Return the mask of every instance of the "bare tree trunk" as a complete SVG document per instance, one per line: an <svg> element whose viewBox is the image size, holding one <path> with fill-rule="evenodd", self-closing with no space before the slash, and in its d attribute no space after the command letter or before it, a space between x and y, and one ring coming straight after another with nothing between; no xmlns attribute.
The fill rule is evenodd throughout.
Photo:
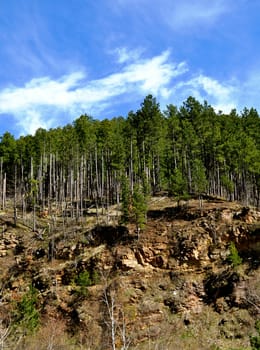
<svg viewBox="0 0 260 350"><path fill-rule="evenodd" d="M130 175L129 173L130 181L130 186L131 194L133 194L134 185L134 181L133 166L133 143L132 138L131 136L130 149Z"/></svg>
<svg viewBox="0 0 260 350"><path fill-rule="evenodd" d="M146 169L146 164L145 149L145 141L142 142L142 146L143 160L143 172L145 175Z"/></svg>
<svg viewBox="0 0 260 350"><path fill-rule="evenodd" d="M2 198L2 206L3 210L5 210L6 202L6 172L4 175L3 183Z"/></svg>
<svg viewBox="0 0 260 350"><path fill-rule="evenodd" d="M0 195L1 207L3 210L3 159L1 156L0 163Z"/></svg>
<svg viewBox="0 0 260 350"><path fill-rule="evenodd" d="M109 320L107 324L110 329L111 338L111 342L112 350L116 350L116 330L115 311L115 299L114 295L110 295L110 297L108 296L107 289L105 289L104 292L103 299L104 297L104 302L106 306L108 314Z"/></svg>
<svg viewBox="0 0 260 350"><path fill-rule="evenodd" d="M73 199L73 185L74 181L73 174L73 170L71 167L70 172L70 200L71 212L71 216L72 220L74 216Z"/></svg>
<svg viewBox="0 0 260 350"><path fill-rule="evenodd" d="M40 160L40 164L38 172L38 176L39 192L38 190L39 194L39 198L38 199L41 203L42 210L44 210L43 199L43 157L41 154Z"/></svg>
<svg viewBox="0 0 260 350"><path fill-rule="evenodd" d="M33 232L37 231L36 230L36 210L35 197L33 200Z"/></svg>
<svg viewBox="0 0 260 350"><path fill-rule="evenodd" d="M83 203L83 199L84 179L84 170L85 168L84 163L84 159L82 155L81 160L80 168L79 189L79 193L80 209L79 207L80 213L80 217L82 220L83 216L83 210L84 212Z"/></svg>
<svg viewBox="0 0 260 350"><path fill-rule="evenodd" d="M50 152L49 167L49 181L48 198L48 212L50 216L51 214L51 210L52 212L51 205L52 189L52 155Z"/></svg>
<svg viewBox="0 0 260 350"><path fill-rule="evenodd" d="M116 341L120 336L122 344L120 348L122 350L127 350L131 344L130 338L127 334L126 320L125 315L123 310L116 302L116 294L115 290L111 290L108 292L109 287L108 286L108 276L103 275L104 283L105 287L103 293L103 301L106 307L106 313L105 322L108 329L110 333L111 349L116 350Z"/></svg>
<svg viewBox="0 0 260 350"><path fill-rule="evenodd" d="M17 224L17 166L15 163L14 176L14 226L18 225Z"/></svg>
<svg viewBox="0 0 260 350"><path fill-rule="evenodd" d="M187 168L188 174L188 186L189 192L191 192L192 186L192 179L191 170L190 161L188 158L187 163L188 170Z"/></svg>
<svg viewBox="0 0 260 350"><path fill-rule="evenodd" d="M89 182L89 187L90 191L89 198L92 198L93 200L93 193L94 189L93 184L94 184L93 169L93 162L92 153L90 153L89 168L90 168L89 171L90 171L89 178L90 179Z"/></svg>
<svg viewBox="0 0 260 350"><path fill-rule="evenodd" d="M99 183L99 177L98 166L98 162L97 147L95 149L95 163L96 179L96 185L97 197L99 198L101 197L101 193Z"/></svg>

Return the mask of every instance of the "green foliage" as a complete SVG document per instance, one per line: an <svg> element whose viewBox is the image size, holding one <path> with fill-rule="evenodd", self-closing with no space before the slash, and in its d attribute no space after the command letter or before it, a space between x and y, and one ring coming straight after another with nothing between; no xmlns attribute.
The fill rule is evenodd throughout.
<svg viewBox="0 0 260 350"><path fill-rule="evenodd" d="M100 281L100 274L97 272L99 271L93 270L91 274L91 277L92 285L98 284Z"/></svg>
<svg viewBox="0 0 260 350"><path fill-rule="evenodd" d="M221 350L221 348L215 345L211 345L209 350Z"/></svg>
<svg viewBox="0 0 260 350"><path fill-rule="evenodd" d="M86 270L82 272L76 277L75 281L78 286L87 287L91 285L92 283L89 272Z"/></svg>
<svg viewBox="0 0 260 350"><path fill-rule="evenodd" d="M192 179L194 183L193 187L195 191L195 193L202 194L202 193L207 191L207 181L205 168L200 159L195 159L192 165Z"/></svg>
<svg viewBox="0 0 260 350"><path fill-rule="evenodd" d="M129 222L131 213L130 214L131 198L130 189L129 185L129 181L127 177L123 176L121 181L122 185L121 198L121 209L122 213L121 218L121 222L122 224L126 224Z"/></svg>
<svg viewBox="0 0 260 350"><path fill-rule="evenodd" d="M29 191L28 195L32 203L34 204L37 194L38 191L39 181L35 179L31 179L29 180L30 188L30 193Z"/></svg>
<svg viewBox="0 0 260 350"><path fill-rule="evenodd" d="M228 256L228 261L234 266L232 267L236 267L242 264L242 259L239 255L236 247L234 243L235 242L231 242L229 246L229 250L230 252Z"/></svg>
<svg viewBox="0 0 260 350"><path fill-rule="evenodd" d="M21 136L17 141L10 133L3 134L0 140L0 186L6 185L6 192L10 197L14 195L15 187L24 198L40 206L60 200L71 201L73 197L80 208L85 201L95 201L103 206L117 203L122 197L122 222L129 222L129 204L132 205L133 186L142 184L142 192L147 196L164 190L174 195L178 201L191 193L201 194L205 191L209 194L246 202L259 207L260 197L260 117L255 109L244 109L240 116L235 109L229 114L216 113L212 107L206 103L202 104L193 97L189 97L180 108L170 104L163 113L154 96L148 94L144 99L137 112L130 111L127 118L119 117L108 120L95 120L87 115L82 115L72 123L65 126L50 130L38 129L34 135ZM126 185L128 180L131 196Z"/></svg>
<svg viewBox="0 0 260 350"><path fill-rule="evenodd" d="M81 115L80 117L73 122L73 124L75 132L75 136L79 145L80 150L83 152L89 151L90 148L93 148L94 142L95 140L94 123L93 119L90 116L86 115Z"/></svg>
<svg viewBox="0 0 260 350"><path fill-rule="evenodd" d="M170 193L175 197L178 202L178 206L180 201L180 200L184 199L185 201L188 197L188 185L186 180L183 176L181 171L180 170L176 168L173 173L173 174L170 179Z"/></svg>
<svg viewBox="0 0 260 350"><path fill-rule="evenodd" d="M0 153L1 171L4 171L6 174L7 183L12 186L13 185L14 177L14 167L16 162L18 161L17 144L13 136L9 132L5 132L3 136L0 137Z"/></svg>
<svg viewBox="0 0 260 350"><path fill-rule="evenodd" d="M139 157L138 166L138 177L143 179L144 175L147 175L147 169L151 169L153 174L154 181L149 180L154 192L160 187L161 172L158 159L159 160L163 153L163 150L165 146L165 119L161 113L159 105L156 100L152 95L148 95L141 104L141 108L135 113L129 114L129 122L131 129L131 133L135 141Z"/></svg>
<svg viewBox="0 0 260 350"><path fill-rule="evenodd" d="M258 320L257 322L256 320L255 328L258 334L255 336L250 336L250 344L252 348L252 350L260 350L260 320Z"/></svg>
<svg viewBox="0 0 260 350"><path fill-rule="evenodd" d="M142 179L142 186L141 191L144 196L145 201L147 202L148 199L151 192L151 187L146 175L143 174Z"/></svg>
<svg viewBox="0 0 260 350"><path fill-rule="evenodd" d="M224 174L221 178L221 181L223 185L224 186L228 193L232 193L234 190L234 183L225 175Z"/></svg>
<svg viewBox="0 0 260 350"><path fill-rule="evenodd" d="M4 162L5 163L11 166L18 156L17 153L17 145L15 140L13 136L8 132L6 132L0 139L0 157L2 157Z"/></svg>
<svg viewBox="0 0 260 350"><path fill-rule="evenodd" d="M187 330L183 333L181 335L181 339L183 339L194 338L194 334L193 334L192 330L189 329Z"/></svg>
<svg viewBox="0 0 260 350"><path fill-rule="evenodd" d="M16 326L20 327L26 332L32 333L38 328L39 324L39 313L37 309L37 295L38 295L37 291L34 287L30 286L29 291L23 295L22 299L17 304L15 319L15 322Z"/></svg>
<svg viewBox="0 0 260 350"><path fill-rule="evenodd" d="M94 270L90 275L89 271L85 270L85 271L80 272L78 276L74 279L74 283L75 283L77 287L75 291L81 295L86 296L88 295L88 291L87 287L94 285L99 282L99 277L98 272Z"/></svg>
<svg viewBox="0 0 260 350"><path fill-rule="evenodd" d="M133 198L133 216L137 229L138 232L144 229L146 222L147 204L147 200L142 188L140 185L135 185L134 189Z"/></svg>

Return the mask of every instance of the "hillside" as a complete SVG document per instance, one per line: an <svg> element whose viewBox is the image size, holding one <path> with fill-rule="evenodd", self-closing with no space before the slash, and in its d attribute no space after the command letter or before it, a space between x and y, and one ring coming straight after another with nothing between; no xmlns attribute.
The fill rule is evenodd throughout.
<svg viewBox="0 0 260 350"><path fill-rule="evenodd" d="M62 217L58 214L38 213L36 220L37 232L32 230L32 212L22 219L18 211L16 227L13 222L13 212L7 208L1 212L0 221L2 228L0 248L1 304L1 329L0 336L5 349L164 349L251 349L254 340L260 340L256 330L260 312L260 277L259 273L260 231L260 212L254 208L244 207L237 203L209 197L204 199L201 207L197 198L178 204L168 197L151 197L145 229L137 235L134 223L123 226L117 225L119 212L115 206L103 216L96 217L90 208L80 220Z"/></svg>

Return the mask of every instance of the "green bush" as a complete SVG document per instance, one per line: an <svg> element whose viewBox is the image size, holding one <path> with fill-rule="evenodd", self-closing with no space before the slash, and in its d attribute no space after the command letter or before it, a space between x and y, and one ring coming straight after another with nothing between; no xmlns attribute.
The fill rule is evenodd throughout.
<svg viewBox="0 0 260 350"><path fill-rule="evenodd" d="M144 229L146 223L147 205L147 199L141 186L136 185L135 187L134 185L133 202L133 218L138 232Z"/></svg>
<svg viewBox="0 0 260 350"><path fill-rule="evenodd" d="M91 279L93 285L98 284L100 280L100 276L98 272L95 270L92 272Z"/></svg>
<svg viewBox="0 0 260 350"><path fill-rule="evenodd" d="M37 299L38 294L36 289L34 287L30 286L29 291L23 295L22 299L17 304L15 319L15 324L19 327L23 328L26 332L32 333L33 332L38 328L39 324L39 313L36 307Z"/></svg>
<svg viewBox="0 0 260 350"><path fill-rule="evenodd" d="M253 350L260 350L260 320L256 321L255 327L257 331L258 335L256 336L250 336L250 342L252 349Z"/></svg>
<svg viewBox="0 0 260 350"><path fill-rule="evenodd" d="M230 252L228 256L228 261L234 266L232 267L236 267L242 264L242 260L238 253L237 249L234 243L235 242L231 242L229 246L229 250Z"/></svg>
<svg viewBox="0 0 260 350"><path fill-rule="evenodd" d="M76 283L76 285L83 287L87 287L91 285L92 283L89 272L86 270L82 272L78 275L78 276L75 281Z"/></svg>
<svg viewBox="0 0 260 350"><path fill-rule="evenodd" d="M88 295L88 291L87 287L94 285L97 283L98 283L99 277L97 271L93 271L93 272L90 276L90 273L86 270L81 272L80 272L78 276L74 279L74 282L78 288L77 287L77 292L80 294L85 296Z"/></svg>

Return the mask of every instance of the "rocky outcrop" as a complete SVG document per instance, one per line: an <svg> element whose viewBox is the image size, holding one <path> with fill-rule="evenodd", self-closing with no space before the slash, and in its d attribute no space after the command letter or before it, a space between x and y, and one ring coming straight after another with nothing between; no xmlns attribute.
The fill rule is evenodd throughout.
<svg viewBox="0 0 260 350"><path fill-rule="evenodd" d="M91 348L97 348L104 338L109 339L109 308L114 307L114 315L118 330L117 337L118 347L123 345L119 330L124 329L131 338L132 345L136 345L140 342L155 341L163 336L166 329L183 334L207 315L214 317L219 331L217 337L234 340L238 333L238 319L244 312L247 322L242 333L243 341L236 341L240 346L249 345L245 335L259 314L259 254L260 242L259 227L260 215L257 210L222 201L205 201L200 209L197 201L191 201L182 207L163 207L163 200L158 201L158 208L153 201L153 208L149 211L146 227L137 237L134 226L98 226L94 228L78 227L65 234L62 224L59 231L59 223L53 236L44 234L41 240L32 232L6 225L0 240L0 252L2 281L1 298L7 307L12 299L19 300L30 284L38 290L41 314L48 318L48 313L64 321L68 331L76 335L84 336L85 341L93 333ZM234 268L228 259L230 242L234 242L239 254L243 260L243 265ZM231 318L232 310L236 310L237 316Z"/></svg>
<svg viewBox="0 0 260 350"><path fill-rule="evenodd" d="M5 257L8 253L9 252L13 250L18 246L19 242L19 241L14 231L7 231L3 225L3 230L1 234L0 247L0 257Z"/></svg>

